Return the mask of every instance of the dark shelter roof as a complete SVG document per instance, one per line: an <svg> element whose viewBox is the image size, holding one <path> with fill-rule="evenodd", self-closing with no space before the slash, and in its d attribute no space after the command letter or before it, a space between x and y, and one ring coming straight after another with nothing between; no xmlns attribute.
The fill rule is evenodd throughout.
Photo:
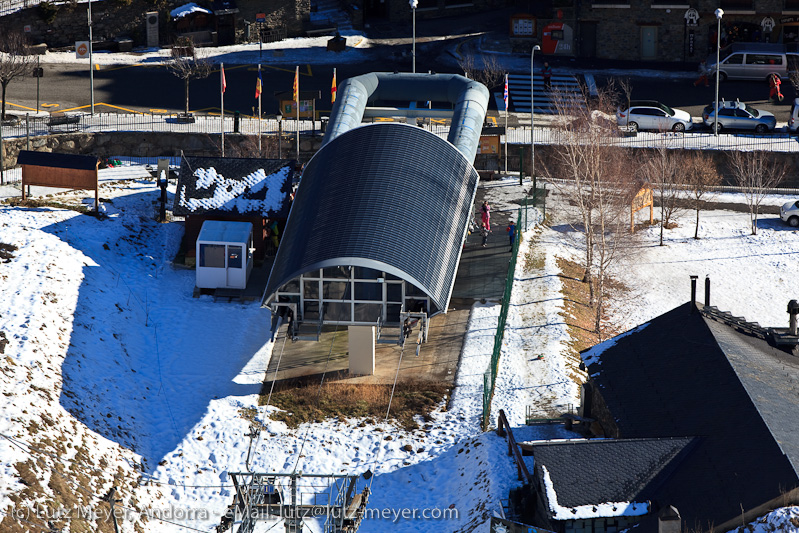
<svg viewBox="0 0 799 533"><path fill-rule="evenodd" d="M532 443L528 445L532 450L536 465L547 467L560 506L573 507L608 502L646 502L654 496L656 490L689 451L696 438L665 438L657 439L592 440Z"/></svg>
<svg viewBox="0 0 799 533"><path fill-rule="evenodd" d="M287 218L290 207L295 161L282 159L197 157L184 157L181 164L173 210L174 214L180 216L218 214L234 214L266 217L271 218Z"/></svg>
<svg viewBox="0 0 799 533"><path fill-rule="evenodd" d="M661 506L674 505L688 525L720 525L762 504L799 485L796 467L799 457L799 445L793 437L799 424L799 397L795 388L799 380L799 365L762 339L755 338L697 312L690 313L693 303L687 303L654 319L630 333L620 335L583 353L588 371L615 419L622 438L701 436L693 450L659 489L653 499ZM640 525L641 531L655 531L655 522Z"/></svg>
<svg viewBox="0 0 799 533"><path fill-rule="evenodd" d="M438 310L445 310L450 297L479 176L471 164L451 143L421 128L395 123L383 123L356 128L337 137L321 148L306 166L265 292L265 300L285 283L309 271L328 266L352 265L386 271L411 283L428 294Z"/></svg>
<svg viewBox="0 0 799 533"><path fill-rule="evenodd" d="M17 163L20 165L32 165L44 167L76 169L81 170L96 170L99 161L98 157L89 155L67 154L21 150L18 156Z"/></svg>

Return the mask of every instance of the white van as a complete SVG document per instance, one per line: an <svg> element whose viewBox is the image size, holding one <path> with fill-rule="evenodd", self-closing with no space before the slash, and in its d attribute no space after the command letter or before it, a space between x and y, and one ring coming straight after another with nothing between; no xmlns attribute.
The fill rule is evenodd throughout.
<svg viewBox="0 0 799 533"><path fill-rule="evenodd" d="M719 77L721 82L726 79L767 80L771 74L776 74L782 78L788 78L788 63L785 45L766 43L734 43L720 50L719 55ZM711 76L715 75L716 69L715 53L706 60Z"/></svg>

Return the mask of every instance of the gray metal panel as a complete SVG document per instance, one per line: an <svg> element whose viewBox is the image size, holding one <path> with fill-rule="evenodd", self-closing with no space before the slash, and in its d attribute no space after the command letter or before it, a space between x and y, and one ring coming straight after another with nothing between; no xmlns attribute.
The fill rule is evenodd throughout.
<svg viewBox="0 0 799 533"><path fill-rule="evenodd" d="M438 309L445 310L449 301L479 177L470 162L448 142L421 128L395 123L383 123L356 128L338 136L320 149L305 168L265 292L265 301L285 283L321 265L355 265L387 270L412 283L427 293Z"/></svg>

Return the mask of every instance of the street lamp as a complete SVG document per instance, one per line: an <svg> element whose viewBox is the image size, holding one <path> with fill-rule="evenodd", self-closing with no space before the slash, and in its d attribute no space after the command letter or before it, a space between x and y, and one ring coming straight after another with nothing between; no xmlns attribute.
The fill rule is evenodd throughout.
<svg viewBox="0 0 799 533"><path fill-rule="evenodd" d="M724 13L722 9L720 8L715 10L715 15L717 19L717 39L716 62L715 98L714 130L714 135L718 137L718 126L719 104L719 86L720 78L719 74L720 48L720 24Z"/></svg>
<svg viewBox="0 0 799 533"><path fill-rule="evenodd" d="M416 29L415 18L416 9L418 5L418 0L409 0L409 3L412 9L413 30L412 45L412 72L416 74L416 48L415 37Z"/></svg>
<svg viewBox="0 0 799 533"><path fill-rule="evenodd" d="M93 53L92 22L91 0L89 0L88 5L88 22L89 44L90 75L90 82L91 104L91 115L94 116L95 104L94 98L93 71L94 69L92 53Z"/></svg>
<svg viewBox="0 0 799 533"><path fill-rule="evenodd" d="M541 49L539 45L533 45L531 53L531 79L530 83L531 103L531 178L535 179L534 172L534 55L536 51L540 51ZM522 163L520 161L520 168L522 167Z"/></svg>

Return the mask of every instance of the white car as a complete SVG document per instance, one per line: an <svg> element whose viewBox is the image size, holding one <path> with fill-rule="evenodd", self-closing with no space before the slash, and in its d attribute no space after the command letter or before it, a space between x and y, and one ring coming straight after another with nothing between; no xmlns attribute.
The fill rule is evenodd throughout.
<svg viewBox="0 0 799 533"><path fill-rule="evenodd" d="M799 201L793 201L786 203L780 207L780 219L787 223L792 227L799 227Z"/></svg>
<svg viewBox="0 0 799 533"><path fill-rule="evenodd" d="M685 111L671 108L657 101L631 101L629 109L617 111L617 123L621 126L627 126L633 130L674 131L678 132L688 130L694 126L691 115Z"/></svg>

